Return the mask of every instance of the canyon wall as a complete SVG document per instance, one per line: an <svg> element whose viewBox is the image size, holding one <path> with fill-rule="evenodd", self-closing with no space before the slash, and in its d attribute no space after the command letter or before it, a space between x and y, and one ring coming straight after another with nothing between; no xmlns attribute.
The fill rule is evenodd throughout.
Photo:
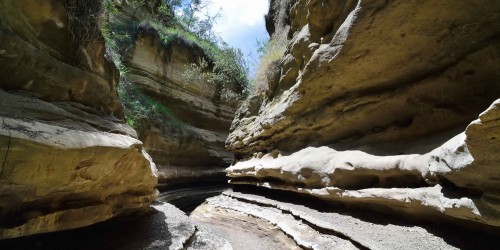
<svg viewBox="0 0 500 250"><path fill-rule="evenodd" d="M266 73L265 92L252 94L239 109L232 124L226 147L235 154L236 161L227 171L232 184L247 184L308 194L344 206L387 212L422 219L428 218L455 219L460 222L500 227L499 180L500 172L495 168L499 161L496 151L500 148L498 101L500 94L500 73L497 69L500 59L500 3L493 0L481 2L461 1L339 1L273 0L266 18L268 30L273 40L285 38L289 40L285 54Z"/></svg>
<svg viewBox="0 0 500 250"><path fill-rule="evenodd" d="M103 37L97 24L102 12L101 1L65 1L43 0L39 1L17 0L0 1L0 115L1 119L0 130L0 239L70 229L90 225L122 214L149 209L149 204L157 195L157 175L155 166L133 129L124 123L123 107L118 98L117 89L119 74L113 63L106 59L106 49Z"/></svg>
<svg viewBox="0 0 500 250"><path fill-rule="evenodd" d="M159 103L165 109L165 113L169 118L163 120L163 125L152 119L143 122L138 129L139 137L144 143L146 150L153 158L159 170L159 183L171 184L188 181L207 181L211 179L221 179L224 175L224 169L231 163L233 155L224 149L224 143L227 137L230 124L236 110L236 102L225 102L217 96L215 84L202 81L187 82L183 76L188 64L198 62L204 55L200 48L180 40L175 40L166 47L162 44L158 35L154 30L141 30L135 43L135 47L130 53L125 62L129 71L127 78L145 95Z"/></svg>
<svg viewBox="0 0 500 250"><path fill-rule="evenodd" d="M150 1L151 5L140 5L136 7L126 3L118 4L119 11L111 16L109 21L111 26L117 29L128 29L132 37L129 43L119 45L123 58L123 66L125 70L125 90L131 98L122 99L126 108L133 109L135 100L146 106L154 106L155 114L134 121L139 138L144 144L145 149L152 157L159 171L159 185L169 185L197 181L225 181L225 169L232 161L233 155L223 147L238 103L237 99L229 99L224 96L228 89L221 90L218 84L200 79L192 79L185 74L189 66L204 60L210 62L205 50L196 42L191 41L180 35L167 33L166 29L178 29L159 17L155 13L159 1Z"/></svg>

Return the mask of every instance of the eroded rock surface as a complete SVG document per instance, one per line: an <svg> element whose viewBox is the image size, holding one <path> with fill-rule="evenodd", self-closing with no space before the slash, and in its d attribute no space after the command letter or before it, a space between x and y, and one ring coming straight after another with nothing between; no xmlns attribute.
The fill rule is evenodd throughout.
<svg viewBox="0 0 500 250"><path fill-rule="evenodd" d="M156 210L162 213L166 217L162 223L166 224L171 237L168 241L161 241L156 240L147 247L147 249L185 249L213 249L230 250L234 248L223 238L214 235L209 231L197 225L192 223L186 215L175 207L167 203L162 203L151 206ZM158 232L164 234L167 232Z"/></svg>
<svg viewBox="0 0 500 250"><path fill-rule="evenodd" d="M286 52L269 75L266 93L255 93L241 106L233 123L226 145L236 156L236 162L227 170L232 184L247 184L308 194L345 206L401 214L424 220L431 217L438 219L454 218L472 225L480 224L485 228L500 228L500 221L498 153L498 98L500 94L500 73L495 69L500 61L500 25L500 2L438 1L283 1L272 1L267 28L274 40L283 35L290 40Z"/></svg>
<svg viewBox="0 0 500 250"><path fill-rule="evenodd" d="M69 101L79 103L91 107L100 112L113 115L119 118L123 117L123 107L119 101L116 89L118 83L119 75L113 63L105 59L106 48L97 24L97 19L101 12L101 1L93 0L85 3L78 1L58 1L46 0L33 2L28 0L7 0L0 3L0 13L1 17L0 34L0 80L2 89L19 89L28 91L33 95L47 101Z"/></svg>
<svg viewBox="0 0 500 250"><path fill-rule="evenodd" d="M403 223L394 217L385 217L380 215L349 212L344 209L332 209L314 200L297 197L295 201L301 200L300 204L284 199L291 196L283 192L275 194L274 197L267 197L273 192L260 192L260 195L249 194L247 189L245 193L232 191L226 191L222 195L211 198L191 214L190 218L196 222L211 228L215 234L231 236L228 239L235 248L248 249L294 249L298 247L308 249L450 249L489 248L497 244L497 240L448 226L441 228ZM253 244L240 244L254 235L261 239ZM245 226L236 226L228 222L230 220ZM266 244L264 248L261 243Z"/></svg>
<svg viewBox="0 0 500 250"><path fill-rule="evenodd" d="M328 147L310 147L286 156L273 153L262 155L234 164L227 170L232 184L252 184L269 188L289 190L308 194L332 201L338 201L350 205L359 206L370 205L374 209L407 213L422 217L445 215L500 227L500 206L495 198L498 194L498 176L500 172L494 167L498 160L495 153L487 150L500 147L494 135L498 134L498 121L500 117L498 110L499 101L496 101L488 110L481 114L479 119L470 124L465 133L461 133L439 147L426 154L419 154L388 156L376 156L358 150L346 151L337 151ZM482 150L468 151L469 143L473 143L472 148L477 147Z"/></svg>
<svg viewBox="0 0 500 250"><path fill-rule="evenodd" d="M236 102L223 101L218 95L215 84L202 81L187 82L183 74L187 69L187 65L197 62L204 56L200 49L181 40L175 40L168 45L163 44L156 31L143 29L139 33L138 38L125 63L130 71L127 76L130 82L136 86L148 97L165 107L165 112L172 118L163 124L159 124L154 121L144 122L138 130L139 137L144 143L146 149L152 156L159 169L160 182L169 184L199 179L219 178L224 176L224 169L232 160L232 154L224 149L224 144L236 108Z"/></svg>
<svg viewBox="0 0 500 250"><path fill-rule="evenodd" d="M217 235L223 237L228 240L235 249L259 250L262 249L301 249L297 243L283 232L275 225L268 221L247 213L240 212L226 207L209 203L205 203L198 207L189 217L197 223L206 227L213 231Z"/></svg>
<svg viewBox="0 0 500 250"><path fill-rule="evenodd" d="M157 174L155 166L144 150L133 129L124 124L122 106L118 99L116 88L118 73L114 65L105 58L104 40L97 26L97 19L101 10L101 1L7 1L0 2L0 107L0 155L1 159L0 178L0 238L8 238L82 227L106 220L120 214L147 209L156 195Z"/></svg>
<svg viewBox="0 0 500 250"><path fill-rule="evenodd" d="M338 149L363 148L372 152L386 155L428 152L453 136L448 136L435 141L429 141L424 144L417 140L455 129L461 130L500 95L499 74L495 67L499 62L499 2L492 0L480 3L437 1L412 2L408 1L272 1L272 6L288 3L288 18L290 43L268 85L268 90L258 103L250 103L258 98L253 98L237 112L227 143L228 149L239 155L244 155L276 149L287 152L294 152L308 146L334 145Z"/></svg>
<svg viewBox="0 0 500 250"><path fill-rule="evenodd" d="M190 66L198 64L203 60L212 65L211 60L207 54L206 48L202 49L198 43L191 41L180 35L166 32L170 29L179 32L187 32L175 26L175 22L158 9L162 1L157 0L147 1L133 1L114 2L117 12L109 15L108 28L116 34L116 45L126 72L122 87L124 93L121 97L127 111L131 113L128 118L137 130L139 138L144 144L146 151L151 155L159 170L159 185L171 185L201 180L224 181L224 170L233 159L233 155L223 147L237 106L237 100L225 98L229 89L222 89L233 85L223 86L219 83L202 80L199 75L189 77L185 75ZM122 39L122 34L130 39Z"/></svg>

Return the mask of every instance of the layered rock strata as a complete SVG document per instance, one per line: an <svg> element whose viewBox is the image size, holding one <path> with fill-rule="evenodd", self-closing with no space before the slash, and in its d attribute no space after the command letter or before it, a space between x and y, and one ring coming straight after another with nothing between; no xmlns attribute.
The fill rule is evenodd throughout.
<svg viewBox="0 0 500 250"><path fill-rule="evenodd" d="M119 118L123 117L123 108L118 98L116 90L119 75L114 64L105 59L106 48L98 27L96 19L101 12L101 1L94 0L87 3L76 1L67 1L73 4L48 0L34 2L25 0L19 1L8 0L1 3L1 34L0 49L1 85L3 89L17 89L24 90L41 99L54 102L72 101L90 107L101 113L115 116Z"/></svg>
<svg viewBox="0 0 500 250"><path fill-rule="evenodd" d="M444 215L500 227L500 205L497 201L500 173L495 167L499 159L491 149L499 146L495 142L500 126L500 100L498 100L463 132L429 153L391 156L376 156L358 150L338 151L328 147L310 147L286 156L269 154L257 156L251 159L236 163L227 170L233 184L251 184L270 188L288 190L312 195L326 200L339 202L354 207L370 206L372 209L406 213L423 218ZM469 146L469 142L479 142L479 143ZM485 139L490 141L484 143Z"/></svg>
<svg viewBox="0 0 500 250"><path fill-rule="evenodd" d="M288 23L290 43L276 70L270 73L267 94L254 96L239 109L226 145L236 154L244 156L259 152L269 152L275 149L285 152L294 152L308 146L332 145L339 149L351 149L358 148L378 154L386 155L428 152L454 136L445 133L451 130L461 131L500 95L499 72L495 69L499 61L499 16L496 11L500 8L498 2L493 0L482 3L435 1L412 2L406 1L273 1L272 6L289 5L286 20L281 23ZM430 138L442 133L446 134L439 138L422 143L419 139Z"/></svg>
<svg viewBox="0 0 500 250"><path fill-rule="evenodd" d="M328 210L326 206L311 199L294 199L301 200L300 204L282 199L291 195L281 192L271 198L262 192L258 195L249 194L247 189L245 193L230 191L226 191L222 195L207 199L206 203L197 208L189 217L195 222L208 227L217 235L227 235L234 248L249 249L356 249L447 249L490 248L498 244L498 240L490 238L458 228L448 226L439 228L420 225L405 224L393 217L373 216L374 214L350 213L345 210ZM247 239L254 236L259 239Z"/></svg>
<svg viewBox="0 0 500 250"><path fill-rule="evenodd" d="M157 175L155 166L144 150L133 129L123 123L123 109L117 95L118 72L112 63L105 58L106 51L103 39L96 24L101 8L100 1L12 1L8 0L0 2L0 89L0 120L0 155L1 159L0 178L0 238L8 238L82 227L106 220L120 214L147 209L150 203L156 196Z"/></svg>
<svg viewBox="0 0 500 250"><path fill-rule="evenodd" d="M494 167L500 162L495 151L500 147L498 140L498 98L500 94L500 73L495 69L500 61L499 47L500 19L500 4L494 0L482 3L434 1L306 1L271 1L271 12L265 20L275 22L267 27L273 37L285 34L290 41L287 50L268 78L267 92L254 94L239 108L227 141L227 148L236 154L237 162L227 170L233 184L249 184L310 194L345 206L404 214L423 219L431 215L437 218L455 218L473 224L500 226L498 169Z"/></svg>
<svg viewBox="0 0 500 250"><path fill-rule="evenodd" d="M140 29L134 47L129 52L124 63L129 71L126 78L149 99L161 105L162 112L169 117L159 122L154 119L143 121L138 129L139 137L144 143L146 149L152 156L159 170L160 183L172 184L181 182L224 178L224 169L232 162L233 155L224 149L224 145L236 108L236 102L221 99L215 85L201 80L188 82L183 74L187 69L188 65L199 62L205 55L197 46L181 39L175 39L168 45L164 44L155 30L151 29Z"/></svg>

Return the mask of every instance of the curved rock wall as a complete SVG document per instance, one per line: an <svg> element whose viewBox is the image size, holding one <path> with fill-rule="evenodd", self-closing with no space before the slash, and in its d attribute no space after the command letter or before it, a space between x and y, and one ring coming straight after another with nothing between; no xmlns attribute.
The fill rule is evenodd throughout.
<svg viewBox="0 0 500 250"><path fill-rule="evenodd" d="M250 184L269 188L287 190L308 194L330 201L339 202L355 208L366 207L380 211L391 211L410 214L424 218L442 218L442 215L496 226L500 226L500 206L497 202L500 172L495 167L499 160L497 154L490 150L499 146L495 141L500 129L499 99L463 132L439 147L426 154L417 154L386 156L375 156L358 150L338 151L328 147L309 147L287 156L272 154L261 155L248 160L239 162L227 169L232 184Z"/></svg>
<svg viewBox="0 0 500 250"><path fill-rule="evenodd" d="M51 0L31 1L6 0L0 3L0 117L0 239L77 228L103 221L120 214L147 209L150 203L156 196L157 175L155 165L143 149L142 143L136 139L135 131L123 123L123 108L118 99L116 87L119 76L115 66L105 58L106 51L103 38L97 26L97 18L101 12L101 1L55 1Z"/></svg>
<svg viewBox="0 0 500 250"><path fill-rule="evenodd" d="M435 1L410 2L404 1L292 1L290 10L292 39L266 94L261 102L243 105L233 123L231 133L227 141L228 149L242 156L256 152L276 150L294 152L308 145L316 146L333 145L338 149L364 148L378 154L411 153L429 151L453 136L447 135L426 147L409 143L408 138L424 138L455 129L460 132L498 97L500 90L497 81L500 77L496 67L499 59L498 48L499 17L494 10L499 10L498 1L489 1L482 3ZM333 16L322 15L323 11L330 9Z"/></svg>
<svg viewBox="0 0 500 250"><path fill-rule="evenodd" d="M500 5L497 1L474 2L464 1L296 1L271 1L271 11L267 18L269 31L288 30L289 45L268 83L266 93L256 93L241 106L233 123L226 145L236 156L238 161L227 170L233 184L249 184L310 194L349 206L382 211L394 211L423 218L429 214L499 226L498 179L499 171L494 168L499 162L496 151L500 148L498 141L498 98L500 94L500 75L496 68L499 63ZM283 10L288 10L288 16L279 15Z"/></svg>

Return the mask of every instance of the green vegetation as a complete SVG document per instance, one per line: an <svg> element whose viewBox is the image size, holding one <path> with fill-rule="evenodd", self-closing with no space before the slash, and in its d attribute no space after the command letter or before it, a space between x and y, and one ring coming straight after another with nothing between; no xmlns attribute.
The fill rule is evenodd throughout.
<svg viewBox="0 0 500 250"><path fill-rule="evenodd" d="M69 0L64 2L64 5L67 11L69 30L72 36L72 50L74 53L72 56L72 63L77 64L79 63L78 54L82 47L86 47L96 38L96 34L98 34L99 28L96 23L97 17L101 15L103 9L100 1L96 0L82 1Z"/></svg>
<svg viewBox="0 0 500 250"><path fill-rule="evenodd" d="M135 128L140 128L141 124L146 121L152 122L167 131L182 131L184 126L182 122L176 119L171 110L167 107L144 93L138 88L133 86L127 79L119 83L124 86L119 88L119 95L124 105L127 124Z"/></svg>
<svg viewBox="0 0 500 250"><path fill-rule="evenodd" d="M285 51L288 42L284 35L283 36L275 39L271 39L264 41L257 41L258 50L259 54L259 60L255 74L251 81L250 85L248 89L249 93L262 93L267 90L268 86L268 82L277 65L279 61L282 57Z"/></svg>
<svg viewBox="0 0 500 250"><path fill-rule="evenodd" d="M190 44L201 49L205 55L207 59L202 59L198 62L194 62L188 65L186 72L182 75L188 83L199 80L201 80L215 85L217 90L216 95L220 97L220 101L230 101L242 99L247 92L248 82L248 68L242 52L238 49L229 47L225 42L209 40L202 38L195 33L182 29L170 27L166 27L156 22L143 22L138 25L145 28L151 27L157 31L164 45L167 46L175 40Z"/></svg>
<svg viewBox="0 0 500 250"><path fill-rule="evenodd" d="M205 58L187 65L187 70L183 75L187 85L197 80L202 80L208 83L214 84L216 91L214 100L224 102L242 99L247 92L248 82L248 68L241 51L230 47L225 43L213 32L212 27L217 15L201 19L197 14L204 10L210 2L197 0L131 0L127 1L105 0L104 6L108 19L99 25L107 46L107 57L115 63L120 71L121 79L119 86L119 92L120 98L125 107L125 113L129 124L136 128L140 125L141 121L146 119L159 121L163 125L168 124L182 127L182 122L177 121L167 107L149 97L127 79L128 69L123 62L128 50L133 47L140 31L156 32L164 46L168 47L173 42L180 42L201 50Z"/></svg>

